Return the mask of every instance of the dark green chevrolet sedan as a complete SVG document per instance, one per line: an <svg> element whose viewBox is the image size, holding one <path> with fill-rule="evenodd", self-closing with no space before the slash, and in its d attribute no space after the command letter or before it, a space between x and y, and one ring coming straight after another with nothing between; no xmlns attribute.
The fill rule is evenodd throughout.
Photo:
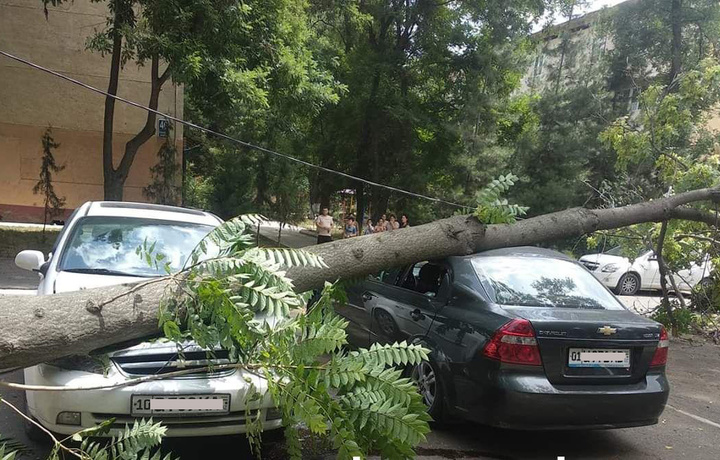
<svg viewBox="0 0 720 460"><path fill-rule="evenodd" d="M561 253L537 248L522 247L495 250L469 256L422 262L380 273L350 289L348 305L337 307L337 311L349 321L348 332L353 346L366 347L372 343L403 341L421 343L431 350L430 360L408 369L435 420L461 417L493 426L522 429L592 429L629 427L656 424L670 394L665 372L668 351L668 337L663 325L627 310L619 300L581 265Z"/></svg>

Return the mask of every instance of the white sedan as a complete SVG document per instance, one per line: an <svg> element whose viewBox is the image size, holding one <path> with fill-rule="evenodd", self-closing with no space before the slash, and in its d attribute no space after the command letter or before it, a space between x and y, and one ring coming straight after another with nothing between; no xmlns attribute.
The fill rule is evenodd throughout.
<svg viewBox="0 0 720 460"><path fill-rule="evenodd" d="M580 258L579 262L585 266L592 274L606 286L619 295L633 295L642 290L661 290L659 267L654 251L650 250L642 253L632 261L622 255L618 247L604 253L586 255ZM690 291L696 284L709 280L712 268L707 256L702 264L693 264L691 268L678 271L672 275L680 291ZM668 279L668 287L671 287Z"/></svg>
<svg viewBox="0 0 720 460"><path fill-rule="evenodd" d="M38 296L138 281L164 274L139 258L135 251L146 240L156 242L156 250L166 256L175 272L181 269L190 253L202 238L222 221L211 213L175 207L125 202L87 202L75 211L59 236L47 260L41 252L28 250L20 252L15 260L18 267L39 272ZM195 374L111 389L62 392L27 391L27 414L53 432L67 435L115 417L109 436L115 434L136 419L152 417L168 427L167 436L202 436L244 433L246 429L245 396L251 381L260 393L266 390L265 381L241 371L232 369L214 372L199 371ZM227 354L220 349L211 354L192 343L182 344L183 359L179 355L178 345L163 340L137 343L109 353L109 362L105 366L91 357L74 356L24 369L26 384L57 386L97 386L124 382L139 377L229 362ZM260 409L264 430L281 428L281 414L267 394L251 408ZM28 434L34 437L44 436L35 425L28 424Z"/></svg>

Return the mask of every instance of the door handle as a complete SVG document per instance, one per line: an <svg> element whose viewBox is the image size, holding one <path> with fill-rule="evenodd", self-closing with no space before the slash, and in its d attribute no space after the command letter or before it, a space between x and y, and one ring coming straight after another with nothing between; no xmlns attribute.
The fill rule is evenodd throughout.
<svg viewBox="0 0 720 460"><path fill-rule="evenodd" d="M416 321L419 321L425 319L425 315L419 310L421 309L414 309L410 314L411 318Z"/></svg>
<svg viewBox="0 0 720 460"><path fill-rule="evenodd" d="M362 297L362 300L366 302L371 300L374 296L370 293L368 292L364 292L361 297Z"/></svg>

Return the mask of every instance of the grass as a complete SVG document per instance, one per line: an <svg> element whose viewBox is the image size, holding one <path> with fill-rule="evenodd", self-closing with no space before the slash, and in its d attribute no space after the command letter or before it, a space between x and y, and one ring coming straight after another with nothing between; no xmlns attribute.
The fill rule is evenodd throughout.
<svg viewBox="0 0 720 460"><path fill-rule="evenodd" d="M57 236L62 227L48 226L43 234L42 228L26 227L0 227L0 258L14 258L18 252L27 249L39 250L46 254L51 250Z"/></svg>

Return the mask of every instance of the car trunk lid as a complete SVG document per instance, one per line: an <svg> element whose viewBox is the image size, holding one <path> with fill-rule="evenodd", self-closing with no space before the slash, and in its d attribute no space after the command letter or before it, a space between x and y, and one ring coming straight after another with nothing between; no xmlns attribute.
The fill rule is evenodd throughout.
<svg viewBox="0 0 720 460"><path fill-rule="evenodd" d="M508 312L530 321L536 333L538 346L547 378L553 384L606 384L633 383L641 380L647 372L660 337L660 324L625 310L615 310L547 307L504 307ZM579 357L602 356L604 352L608 356L617 357L626 351L629 353L629 363L623 364L605 361L599 357L600 362L585 362ZM573 366L569 363L573 357Z"/></svg>

